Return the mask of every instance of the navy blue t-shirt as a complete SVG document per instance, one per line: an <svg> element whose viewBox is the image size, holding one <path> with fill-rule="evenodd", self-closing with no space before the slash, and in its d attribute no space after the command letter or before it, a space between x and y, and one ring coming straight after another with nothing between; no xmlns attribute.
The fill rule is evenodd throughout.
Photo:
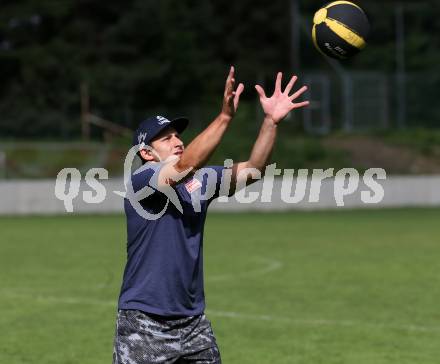
<svg viewBox="0 0 440 364"><path fill-rule="evenodd" d="M205 310L203 271L203 232L207 209L211 201L219 195L223 166L204 167L193 177L188 178L172 188L178 200L177 204L173 198L169 199L165 194L147 186L155 186L161 163L147 163L132 175L131 182L135 193L143 188L148 190L144 199L133 204L125 197L124 204L127 221L127 259L119 301L118 309L135 309L163 316L191 316L201 314ZM175 206L180 204L183 213ZM203 195L210 198L200 199Z"/></svg>

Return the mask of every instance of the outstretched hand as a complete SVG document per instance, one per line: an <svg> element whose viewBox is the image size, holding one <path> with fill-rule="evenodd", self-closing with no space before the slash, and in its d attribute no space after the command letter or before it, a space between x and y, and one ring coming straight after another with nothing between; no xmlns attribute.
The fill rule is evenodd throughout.
<svg viewBox="0 0 440 364"><path fill-rule="evenodd" d="M228 117L232 118L235 114L237 110L240 96L244 89L244 86L241 82L235 90L234 89L235 87L234 68L235 67L231 66L226 82L224 94L222 110L222 114Z"/></svg>
<svg viewBox="0 0 440 364"><path fill-rule="evenodd" d="M273 120L273 122L277 123L286 117L288 113L294 109L303 107L309 105L309 101L305 101L297 103L292 102L295 100L307 90L307 86L302 87L291 95L289 95L298 77L293 75L283 92L281 88L282 78L282 73L278 72L276 80L274 94L269 98L267 97L264 90L260 85L256 85L255 88L259 95L261 104L264 111L265 115Z"/></svg>

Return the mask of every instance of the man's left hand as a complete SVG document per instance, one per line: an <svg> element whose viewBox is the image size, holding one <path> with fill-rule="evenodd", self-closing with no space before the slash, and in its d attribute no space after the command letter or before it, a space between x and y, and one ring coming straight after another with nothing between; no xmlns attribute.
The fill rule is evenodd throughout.
<svg viewBox="0 0 440 364"><path fill-rule="evenodd" d="M263 88L258 85L255 86L260 98L260 102L266 116L271 119L276 124L286 117L288 113L294 109L303 107L309 105L309 101L305 101L297 103L293 102L302 94L307 90L307 86L302 87L291 95L289 95L297 79L297 76L292 76L284 91L282 91L282 73L278 72L276 80L274 94L269 98L267 97Z"/></svg>

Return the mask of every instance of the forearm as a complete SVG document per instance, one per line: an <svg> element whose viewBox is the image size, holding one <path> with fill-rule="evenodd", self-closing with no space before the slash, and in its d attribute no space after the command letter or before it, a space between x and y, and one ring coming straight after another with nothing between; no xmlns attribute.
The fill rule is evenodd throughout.
<svg viewBox="0 0 440 364"><path fill-rule="evenodd" d="M268 163L276 139L277 131L277 125L271 118L266 116L264 120L260 129L259 134L253 147L247 165L248 167L255 168L262 171Z"/></svg>
<svg viewBox="0 0 440 364"><path fill-rule="evenodd" d="M179 161L176 165L176 168L179 172L185 170L190 169L194 170L200 168L205 165L216 148L219 144L232 118L221 113L211 122L209 126L194 139L185 149Z"/></svg>

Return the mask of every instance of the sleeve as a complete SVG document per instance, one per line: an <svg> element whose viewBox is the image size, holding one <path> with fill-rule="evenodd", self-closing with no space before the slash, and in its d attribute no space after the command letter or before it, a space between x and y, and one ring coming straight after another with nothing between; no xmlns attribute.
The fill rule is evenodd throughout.
<svg viewBox="0 0 440 364"><path fill-rule="evenodd" d="M222 180L223 170L226 168L223 166L208 166L199 170L196 174L200 174L202 183L202 193L205 194L211 189L212 196L208 199L208 203L212 202L215 199L219 196Z"/></svg>
<svg viewBox="0 0 440 364"><path fill-rule="evenodd" d="M135 193L143 188L148 185L157 191L157 184L159 172L161 168L161 163L146 163L136 170L131 176L131 181L133 189Z"/></svg>

